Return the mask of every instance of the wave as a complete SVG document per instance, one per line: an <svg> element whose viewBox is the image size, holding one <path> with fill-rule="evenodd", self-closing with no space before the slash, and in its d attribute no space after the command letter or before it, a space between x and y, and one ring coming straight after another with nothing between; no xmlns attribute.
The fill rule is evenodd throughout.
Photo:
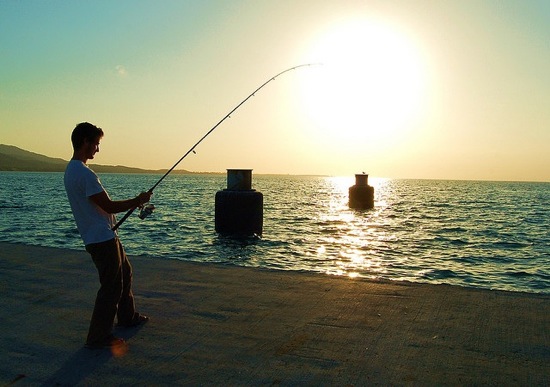
<svg viewBox="0 0 550 387"><path fill-rule="evenodd" d="M264 207L264 236L256 240L237 240L218 236L214 229L214 193L226 185L225 176L182 176L172 176L156 198L157 211L144 221L131 216L121 228L120 235L129 254L153 255L165 258L297 270L342 274L353 272L360 276L394 279L405 278L416 281L535 292L550 292L550 282L547 271L539 268L549 268L550 248L550 219L546 216L550 185L523 184L521 192L506 188L514 184L471 183L443 181L388 180L377 186L375 208L366 212L347 209L345 191L338 190L330 179L290 177L255 177L254 186L269 200ZM60 175L54 178L36 174L29 180L25 174L0 175L1 197L0 240L57 247L83 248L64 192ZM136 175L100 175L111 195L117 198L136 193L130 187L150 186L149 177ZM41 192L30 188L40 186L48 194L47 201Z"/></svg>

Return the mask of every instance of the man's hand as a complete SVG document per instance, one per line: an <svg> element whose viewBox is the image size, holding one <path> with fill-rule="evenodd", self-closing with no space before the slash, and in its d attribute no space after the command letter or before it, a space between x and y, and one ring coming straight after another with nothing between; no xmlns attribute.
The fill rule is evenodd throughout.
<svg viewBox="0 0 550 387"><path fill-rule="evenodd" d="M141 208L142 206L150 201L151 197L154 194L151 192L141 192L136 198L140 204L137 206Z"/></svg>
<svg viewBox="0 0 550 387"><path fill-rule="evenodd" d="M153 192L143 192L134 198L126 200L118 201L112 201L104 190L100 193L90 196L90 200L92 201L97 205L104 211L108 213L117 213L130 210L135 208L140 207L144 204L149 202Z"/></svg>

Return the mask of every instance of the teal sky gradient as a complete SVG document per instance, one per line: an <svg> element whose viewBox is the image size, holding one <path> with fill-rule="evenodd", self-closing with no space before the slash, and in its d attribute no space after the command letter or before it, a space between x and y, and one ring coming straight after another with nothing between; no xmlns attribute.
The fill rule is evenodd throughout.
<svg viewBox="0 0 550 387"><path fill-rule="evenodd" d="M300 69L278 78L223 123L180 167L195 171L223 171L227 168L251 168L257 173L352 175L363 170L378 177L550 181L550 1L423 1L315 0L251 1L27 1L1 0L0 5L0 142L66 160L71 157L70 132L79 121L90 121L103 128L106 134L94 163L126 165L154 169L171 167L195 142L254 89L278 72L298 64L324 61L321 69ZM358 21L365 26L376 26L363 36L336 33ZM329 73L331 62L344 62L339 72ZM397 74L407 74L399 86L391 83Z"/></svg>

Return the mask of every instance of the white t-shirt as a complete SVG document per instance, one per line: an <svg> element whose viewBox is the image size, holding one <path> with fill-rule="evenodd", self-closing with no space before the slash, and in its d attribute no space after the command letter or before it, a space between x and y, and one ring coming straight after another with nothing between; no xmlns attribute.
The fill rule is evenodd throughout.
<svg viewBox="0 0 550 387"><path fill-rule="evenodd" d="M114 238L116 234L112 229L116 222L115 216L104 211L92 201L89 197L99 193L105 190L96 174L85 164L79 160L71 160L67 165L64 176L64 183L68 198L77 227L85 245L103 242Z"/></svg>

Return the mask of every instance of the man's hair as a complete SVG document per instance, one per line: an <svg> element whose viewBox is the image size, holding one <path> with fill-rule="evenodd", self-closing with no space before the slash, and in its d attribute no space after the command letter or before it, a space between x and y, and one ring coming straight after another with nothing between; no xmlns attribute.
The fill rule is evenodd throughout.
<svg viewBox="0 0 550 387"><path fill-rule="evenodd" d="M99 138L103 137L104 133L102 129L90 123L86 122L82 122L77 125L72 132L71 139L74 150L79 150L83 146L85 141L92 142Z"/></svg>

